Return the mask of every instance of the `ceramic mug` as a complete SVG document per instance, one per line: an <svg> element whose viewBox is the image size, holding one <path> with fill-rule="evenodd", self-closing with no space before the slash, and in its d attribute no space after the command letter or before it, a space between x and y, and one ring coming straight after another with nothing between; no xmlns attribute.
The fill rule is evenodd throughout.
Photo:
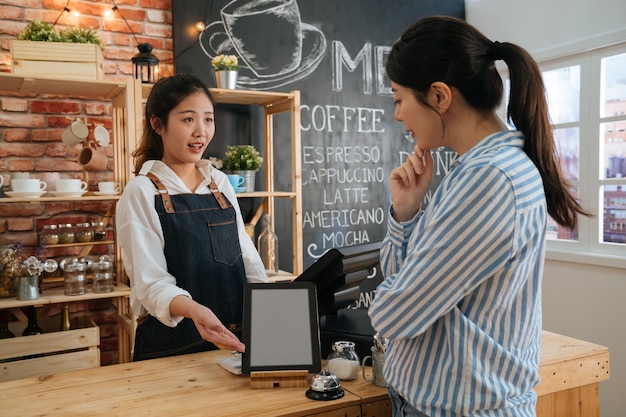
<svg viewBox="0 0 626 417"><path fill-rule="evenodd" d="M241 175L233 174L228 174L228 179L231 185L236 189L242 187L245 180L244 179Z"/></svg>
<svg viewBox="0 0 626 417"><path fill-rule="evenodd" d="M55 181L56 192L76 192L87 191L88 185L86 182L79 179L59 179Z"/></svg>
<svg viewBox="0 0 626 417"><path fill-rule="evenodd" d="M11 185L11 189L15 192L37 192L46 190L47 186L47 183L38 179L25 178L23 179L11 179L10 183Z"/></svg>
<svg viewBox="0 0 626 417"><path fill-rule="evenodd" d="M86 124L80 120L73 120L70 124L64 131L62 134L62 141L68 145L75 145L80 143L87 139L89 132L88 128Z"/></svg>
<svg viewBox="0 0 626 417"><path fill-rule="evenodd" d="M89 170L99 171L106 169L108 161L107 156L103 153L97 150L93 144L89 144L83 148L80 152L78 156L78 162L85 168Z"/></svg>

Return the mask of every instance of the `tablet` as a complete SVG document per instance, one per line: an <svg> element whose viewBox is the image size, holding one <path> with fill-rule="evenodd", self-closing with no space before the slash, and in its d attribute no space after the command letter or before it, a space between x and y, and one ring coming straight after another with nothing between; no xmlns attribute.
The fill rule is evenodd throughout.
<svg viewBox="0 0 626 417"><path fill-rule="evenodd" d="M316 288L312 282L283 282L281 283L246 283L244 292L243 341L247 349L242 355L242 374L258 371L306 370L310 373L318 373L321 369L320 339L317 307Z"/></svg>

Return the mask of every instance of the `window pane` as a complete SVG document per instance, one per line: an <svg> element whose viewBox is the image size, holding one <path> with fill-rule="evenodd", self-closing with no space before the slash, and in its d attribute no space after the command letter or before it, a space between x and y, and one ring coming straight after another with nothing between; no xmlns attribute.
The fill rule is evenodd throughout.
<svg viewBox="0 0 626 417"><path fill-rule="evenodd" d="M626 53L604 58L601 63L602 71L602 81L601 92L602 96L601 107L601 117L608 117L625 115L626 111Z"/></svg>
<svg viewBox="0 0 626 417"><path fill-rule="evenodd" d="M603 136L601 157L602 159L602 171L605 178L622 178L626 177L626 118L624 121L610 122L601 124L600 131Z"/></svg>
<svg viewBox="0 0 626 417"><path fill-rule="evenodd" d="M579 128L566 128L564 129L558 129L554 130L555 138L560 160L560 164L562 172L569 181L576 182L579 180Z"/></svg>
<svg viewBox="0 0 626 417"><path fill-rule="evenodd" d="M580 121L580 66L571 66L543 72L544 83L546 88L550 118L552 123L556 124L576 122Z"/></svg>
<svg viewBox="0 0 626 417"><path fill-rule="evenodd" d="M549 216L547 224L547 229L546 238L549 239L565 240L570 241L578 241L578 227L572 230L566 228L559 225ZM578 188L572 188L571 191L576 199L579 199L579 192Z"/></svg>
<svg viewBox="0 0 626 417"><path fill-rule="evenodd" d="M603 187L603 200L604 204L603 209L603 242L620 243L626 243L626 186L622 185L607 185Z"/></svg>

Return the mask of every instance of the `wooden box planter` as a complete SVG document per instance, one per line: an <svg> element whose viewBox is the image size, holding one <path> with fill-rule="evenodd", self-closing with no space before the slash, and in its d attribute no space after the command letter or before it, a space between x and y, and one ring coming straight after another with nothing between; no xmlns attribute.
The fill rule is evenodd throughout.
<svg viewBox="0 0 626 417"><path fill-rule="evenodd" d="M16 75L36 77L40 76L76 80L98 80L104 78L104 61L102 52L98 46L94 44L65 43L61 42L46 42L11 40L10 44L12 71Z"/></svg>
<svg viewBox="0 0 626 417"><path fill-rule="evenodd" d="M48 375L67 371L91 368L100 366L99 337L99 328L95 323L86 317L75 317L71 322L72 329L65 331L59 331L60 319L41 319L38 324L44 332L40 335L20 336L27 323L23 322L13 322L9 324L9 329L17 336L13 338L0 340L0 381L6 381L35 376Z"/></svg>

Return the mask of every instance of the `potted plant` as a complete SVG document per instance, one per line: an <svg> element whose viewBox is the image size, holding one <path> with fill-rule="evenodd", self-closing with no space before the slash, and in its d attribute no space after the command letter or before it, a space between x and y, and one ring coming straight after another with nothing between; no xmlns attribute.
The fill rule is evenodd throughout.
<svg viewBox="0 0 626 417"><path fill-rule="evenodd" d="M13 73L21 75L40 76L49 76L52 72L57 77L71 79L100 79L104 77L104 70L102 50L104 45L94 29L90 27L74 28L68 28L58 31L51 23L33 20L18 34L16 39L10 42L12 69Z"/></svg>
<svg viewBox="0 0 626 417"><path fill-rule="evenodd" d="M238 58L234 55L222 55L224 54L213 57L211 63L214 68L217 88L235 89L236 87L238 76L238 70L244 67L238 64Z"/></svg>
<svg viewBox="0 0 626 417"><path fill-rule="evenodd" d="M234 174L240 175L244 177L244 181L243 185L248 192L254 191L255 177L256 173L262 165L263 159L258 151L251 145L235 145L233 146L227 146L227 148L223 162L224 169L230 171Z"/></svg>

